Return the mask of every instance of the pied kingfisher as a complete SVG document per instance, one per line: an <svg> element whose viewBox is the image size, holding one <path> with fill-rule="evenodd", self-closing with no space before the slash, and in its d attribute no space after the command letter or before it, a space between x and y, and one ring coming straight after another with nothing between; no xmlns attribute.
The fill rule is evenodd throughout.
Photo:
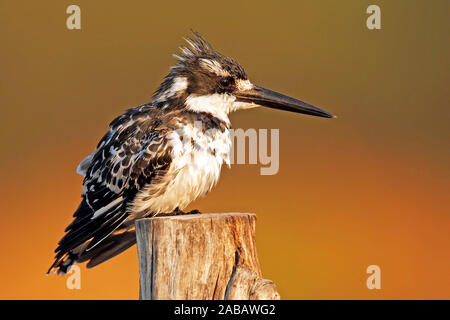
<svg viewBox="0 0 450 320"><path fill-rule="evenodd" d="M128 110L111 122L109 130L100 141L95 151L84 159L77 168L77 172L84 176L81 202L74 214L74 221L65 229L66 233L57 246L55 261L47 273L66 273L72 264L88 261L87 267L93 267L115 256L136 243L134 221L139 218L153 216L157 214L182 214L185 207L199 196L208 193L218 180L223 162L230 165L230 152L232 145L230 131L231 125L228 116L230 112L261 106L328 118L333 117L330 113L301 101L264 88L251 82L243 68L238 62L217 52L198 33L194 32L195 38L186 40L190 47L181 47L181 55L174 55L178 60L155 93L152 102Z"/></svg>

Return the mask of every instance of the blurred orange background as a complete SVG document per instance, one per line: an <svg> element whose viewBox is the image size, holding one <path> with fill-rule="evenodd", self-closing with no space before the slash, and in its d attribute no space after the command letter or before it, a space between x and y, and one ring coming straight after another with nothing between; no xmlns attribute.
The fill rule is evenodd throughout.
<svg viewBox="0 0 450 320"><path fill-rule="evenodd" d="M112 119L128 108L147 102L175 60L171 56L189 35L189 27L197 30L219 51L240 60L253 82L312 103L338 115L337 119L321 119L272 110L257 109L233 114L231 120L235 128L280 128L280 169L277 175L261 176L257 165L234 165L231 170L224 167L218 187L204 199L198 200L187 209L199 208L202 212L255 212L257 216L257 244L264 277L275 281L283 299L418 299L450 299L450 222L449 201L450 181L449 34L449 1L364 1L198 1L39 1L29 2L0 0L0 99L2 107L0 189L2 231L0 235L0 299L138 299L138 268L136 247L93 269L81 269L81 290L66 289L66 278L44 275L53 260L53 251L80 200L82 177L74 173L78 163L93 150ZM65 27L66 9L71 3L81 6L82 29L70 31ZM366 9L371 3L381 6L382 30L366 29ZM381 267L381 290L369 290L366 286L366 267L373 264Z"/></svg>

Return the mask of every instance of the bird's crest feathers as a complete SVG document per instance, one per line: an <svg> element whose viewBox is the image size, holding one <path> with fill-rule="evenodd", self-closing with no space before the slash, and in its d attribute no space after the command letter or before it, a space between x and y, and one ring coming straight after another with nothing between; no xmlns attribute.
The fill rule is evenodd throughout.
<svg viewBox="0 0 450 320"><path fill-rule="evenodd" d="M172 67L174 71L188 67L188 68L200 61L207 64L215 64L212 69L217 71L217 68L227 70L229 73L234 74L240 78L246 79L247 77L245 70L237 61L229 57L225 56L213 49L213 48L198 32L191 30L195 37L196 38L183 38L190 45L181 47L180 48L182 55L173 54L174 57L179 60L179 64Z"/></svg>
<svg viewBox="0 0 450 320"><path fill-rule="evenodd" d="M181 56L174 54L173 56L177 58L179 61L184 62L189 59L197 58L205 56L221 55L215 51L212 47L197 31L191 30L195 37L194 39L188 37L183 39L188 43L189 47L186 46L180 47L182 54Z"/></svg>

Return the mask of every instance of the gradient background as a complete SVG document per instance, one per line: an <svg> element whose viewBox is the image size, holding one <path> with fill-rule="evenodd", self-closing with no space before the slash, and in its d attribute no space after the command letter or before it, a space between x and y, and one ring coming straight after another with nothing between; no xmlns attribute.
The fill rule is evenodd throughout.
<svg viewBox="0 0 450 320"><path fill-rule="evenodd" d="M236 165L231 170L224 168L219 186L204 199L198 200L187 209L197 208L204 212L254 212L258 214L257 231L258 250L264 277L275 281L283 299L407 298L450 298L450 228L449 195L450 188L449 29L450 1L363 1L228 1L224 2L170 1L24 1L0 0L0 35L1 167L0 299L138 299L138 265L135 247L99 267L87 270L82 266L82 290L67 290L64 278L44 275L53 260L53 251L80 200L82 178L75 173L76 166L87 154L91 153L112 119L126 109L147 102L175 60L171 56L178 48L191 27L197 30L221 52L240 60L255 83L303 99L338 115L334 120L314 118L272 110L253 110L232 114L231 119L235 128L280 128L280 170L276 176L260 176L257 165ZM82 31L66 30L66 7L71 4L79 4L82 11ZM369 4L379 4L382 11L382 30L371 31L366 28L366 9ZM367 290L365 269L373 263L381 267L381 290Z"/></svg>

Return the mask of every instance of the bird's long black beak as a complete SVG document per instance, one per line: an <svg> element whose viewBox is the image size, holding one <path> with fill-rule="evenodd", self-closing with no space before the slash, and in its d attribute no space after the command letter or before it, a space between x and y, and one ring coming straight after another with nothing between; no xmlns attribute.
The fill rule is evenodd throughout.
<svg viewBox="0 0 450 320"><path fill-rule="evenodd" d="M257 85L253 85L253 88L246 90L236 92L236 101L241 102L252 103L271 108L284 110L299 113L328 118L334 117L331 113L307 103L271 90L262 87Z"/></svg>

